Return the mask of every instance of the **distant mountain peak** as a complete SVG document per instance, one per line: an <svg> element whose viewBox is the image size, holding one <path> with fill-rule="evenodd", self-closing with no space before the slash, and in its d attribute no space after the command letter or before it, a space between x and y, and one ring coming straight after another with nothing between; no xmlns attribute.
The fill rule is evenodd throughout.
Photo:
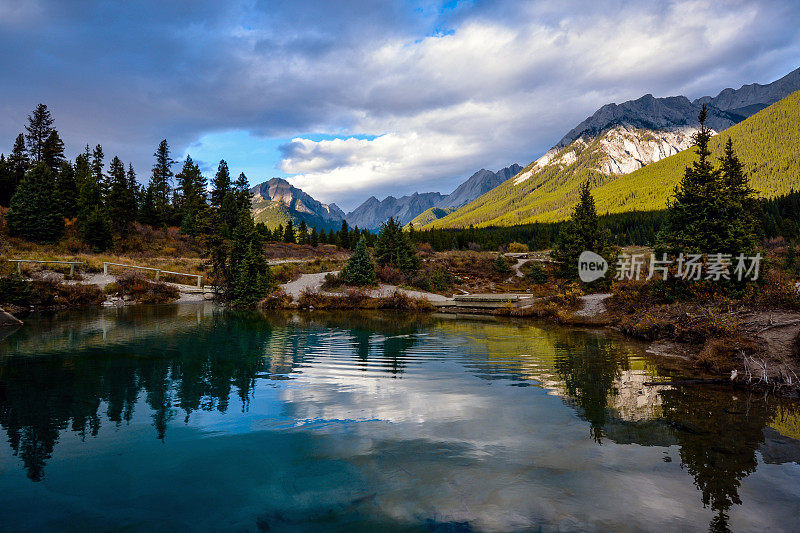
<svg viewBox="0 0 800 533"><path fill-rule="evenodd" d="M251 210L256 221L265 223L270 227L285 223L291 219L296 224L304 220L309 227L316 227L320 229L328 229L338 227L345 216L344 212L335 204L324 204L282 178L276 177L254 186L250 190L253 194L253 199L251 203Z"/></svg>

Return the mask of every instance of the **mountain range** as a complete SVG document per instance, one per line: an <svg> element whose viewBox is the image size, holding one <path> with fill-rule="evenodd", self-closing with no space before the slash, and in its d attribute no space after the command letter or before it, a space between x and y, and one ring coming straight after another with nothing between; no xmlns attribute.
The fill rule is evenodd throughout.
<svg viewBox="0 0 800 533"><path fill-rule="evenodd" d="M540 221L560 220L569 216L570 207L575 203L579 186L588 179L598 195L613 189L617 197L614 210L644 209L641 177L650 164L688 156L680 153L692 145L692 135L698 127L697 118L702 104L707 104L709 113L708 125L717 132L724 131L754 115L762 115L749 126L751 133L771 131L778 137L763 139L766 151L783 137L791 140L794 136L774 130L779 126L797 132L797 118L792 104L782 106L783 113L771 118L778 121L770 125L763 114L773 105L800 89L800 68L768 85L753 84L721 91L716 97L707 96L691 101L683 96L659 98L649 95L619 104L607 104L567 133L556 145L513 177L472 202L438 219L429 220L420 226L436 228L497 225L511 225ZM763 178L754 174L772 167L768 154L754 152L747 135L740 133L740 150L753 152L751 179L760 184L762 193L767 195L787 192L784 176L797 174L793 166ZM646 202L647 208L663 208L682 172L678 169L674 176L661 176L662 182L650 184L656 189ZM790 154L797 151L796 145L785 147ZM793 185L796 189L800 184L795 178ZM787 113L793 120L784 120Z"/></svg>
<svg viewBox="0 0 800 533"><path fill-rule="evenodd" d="M798 69L765 86L756 83L691 100L684 96L657 98L650 94L619 104L607 104L566 133L551 149L524 168L514 164L495 172L481 168L446 196L438 192L416 193L400 197L389 196L382 200L372 197L347 214L334 204L326 205L280 178L274 178L252 188L254 195L252 206L255 219L273 227L291 220L322 229L337 229L345 219L352 226L374 230L391 215L403 225L412 224L415 228L511 225L540 221L554 221L566 218L576 200L579 186L588 179L592 184L600 213L663 208L692 153L684 151L692 145L692 135L698 128L697 117L703 103L709 107L707 125L717 132L725 131L733 137L755 187L765 196L783 193L800 186L797 156L799 105L800 74ZM779 153L771 153L772 147L788 143Z"/></svg>
<svg viewBox="0 0 800 533"><path fill-rule="evenodd" d="M335 204L325 204L280 178L273 178L249 189L253 195L251 203L251 209L255 221L264 223L271 228L275 228L280 224L285 226L290 219L296 225L303 221L310 227L327 230L332 229L338 230L345 215L343 211Z"/></svg>

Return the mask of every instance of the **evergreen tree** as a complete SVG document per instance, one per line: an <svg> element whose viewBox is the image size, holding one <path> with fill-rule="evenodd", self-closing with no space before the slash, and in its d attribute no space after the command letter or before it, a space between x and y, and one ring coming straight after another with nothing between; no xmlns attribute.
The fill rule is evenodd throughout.
<svg viewBox="0 0 800 533"><path fill-rule="evenodd" d="M222 206L222 201L231 189L231 180L228 166L225 160L221 160L219 164L217 172L215 176L212 180L211 205L218 208Z"/></svg>
<svg viewBox="0 0 800 533"><path fill-rule="evenodd" d="M242 210L231 240L229 246L218 237L211 254L213 271L220 297L226 302L236 307L252 307L265 296L274 284L274 280L263 250L263 245L254 224L249 210Z"/></svg>
<svg viewBox="0 0 800 533"><path fill-rule="evenodd" d="M53 175L57 175L60 170L62 165L66 160L64 154L64 144L56 130L52 130L45 141L42 150L42 161L50 168Z"/></svg>
<svg viewBox="0 0 800 533"><path fill-rule="evenodd" d="M327 241L328 244L336 245L338 241L337 240L337 234L335 234L333 229L331 227L328 232L328 236Z"/></svg>
<svg viewBox="0 0 800 533"><path fill-rule="evenodd" d="M309 239L310 244L314 247L317 247L319 243L319 236L316 227L312 227L312 228Z"/></svg>
<svg viewBox="0 0 800 533"><path fill-rule="evenodd" d="M564 224L559 231L555 247L551 255L553 259L559 263L558 274L564 278L578 278L578 258L583 251L591 251L597 253L610 262L613 257L612 239L609 231L600 227L593 196L590 191L590 184L588 180L581 187L578 204L574 208L571 219Z"/></svg>
<svg viewBox="0 0 800 533"><path fill-rule="evenodd" d="M176 176L177 187L175 206L181 218L181 232L196 235L196 221L198 213L207 207L205 194L206 180L199 168L193 161L191 157L187 156L182 169Z"/></svg>
<svg viewBox="0 0 800 533"><path fill-rule="evenodd" d="M221 226L220 230L222 235L227 238L231 237L241 218L241 210L236 195L233 190L229 190L226 194L218 211L218 216L221 222Z"/></svg>
<svg viewBox="0 0 800 533"><path fill-rule="evenodd" d="M91 156L91 172L92 178L99 188L102 198L105 199L109 191L109 184L104 174L104 155L102 147L98 143L93 150Z"/></svg>
<svg viewBox="0 0 800 533"><path fill-rule="evenodd" d="M85 220L81 226L81 230L83 239L94 251L101 252L106 250L111 247L113 240L111 231L111 223L104 209L96 205L88 214Z"/></svg>
<svg viewBox="0 0 800 533"><path fill-rule="evenodd" d="M106 203L107 210L113 232L118 235L126 237L135 218L136 214L136 203L135 192L129 187L129 183L123 162L116 155L111 162L109 170L109 176L110 188Z"/></svg>
<svg viewBox="0 0 800 533"><path fill-rule="evenodd" d="M44 163L39 163L28 171L11 200L10 209L6 215L6 221L10 233L28 240L36 242L56 242L63 232L64 223L56 196L55 180L49 168Z"/></svg>
<svg viewBox="0 0 800 533"><path fill-rule="evenodd" d="M283 224L279 224L273 234L273 240L278 241L276 242L281 242L283 241L284 229L282 225Z"/></svg>
<svg viewBox="0 0 800 533"><path fill-rule="evenodd" d="M343 220L342 223L341 228L338 235L340 245L342 248L349 249L351 244L350 239L350 233L348 224L346 220Z"/></svg>
<svg viewBox="0 0 800 533"><path fill-rule="evenodd" d="M87 144L83 153L79 154L76 158L74 166L76 181L79 191L85 182L91 178L91 153Z"/></svg>
<svg viewBox="0 0 800 533"><path fill-rule="evenodd" d="M160 143L154 155L156 160L153 166L149 186L152 190L155 214L159 225L167 225L171 220L171 212L170 199L172 187L172 179L173 175L171 167L174 163L171 157L168 142L164 138Z"/></svg>
<svg viewBox="0 0 800 533"><path fill-rule="evenodd" d="M343 279L348 285L361 286L373 284L376 278L374 263L366 246L366 239L362 236L359 240L343 272Z"/></svg>
<svg viewBox="0 0 800 533"><path fill-rule="evenodd" d="M43 161L43 156L45 141L54 130L53 127L54 120L45 104L38 104L31 115L28 116L28 121L25 138L28 151L33 162L36 163Z"/></svg>
<svg viewBox="0 0 800 533"><path fill-rule="evenodd" d="M295 230L294 232L293 222L290 218L285 228L283 236L283 242L288 243L296 243Z"/></svg>
<svg viewBox="0 0 800 533"><path fill-rule="evenodd" d="M391 265L403 272L408 274L416 270L419 266L419 261L415 254L415 250L408 237L398 222L392 217L382 224L374 247L376 262L382 266Z"/></svg>
<svg viewBox="0 0 800 533"><path fill-rule="evenodd" d="M667 218L658 238L658 249L674 253L685 252L714 253L723 251L719 246L723 239L725 214L722 209L726 202L722 188L721 171L713 166L708 143L713 134L705 124L707 109L704 103L699 116L700 128L693 137L698 158L690 167L686 167L683 178L675 188L674 197L668 204Z"/></svg>
<svg viewBox="0 0 800 533"><path fill-rule="evenodd" d="M24 136L20 133L15 141L12 151L5 163L5 170L4 175L0 176L0 206L8 207L13 196L30 166L30 164L25 144Z"/></svg>
<svg viewBox="0 0 800 533"><path fill-rule="evenodd" d="M138 183L134 169L129 161L128 168L126 175L127 186L134 201L133 212L134 210L134 220L139 220L139 207L141 204L142 190Z"/></svg>
<svg viewBox="0 0 800 533"><path fill-rule="evenodd" d="M298 232L297 236L299 244L309 244L309 235L307 226L305 221L302 219L298 228Z"/></svg>
<svg viewBox="0 0 800 533"><path fill-rule="evenodd" d="M73 218L77 216L78 212L78 188L74 169L69 161L64 161L61 166L56 179L56 184L57 194L61 215L67 218Z"/></svg>
<svg viewBox="0 0 800 533"><path fill-rule="evenodd" d="M742 164L733 148L733 142L729 136L725 146L724 153L721 158L722 190L719 200L723 203L721 209L722 219L720 223L723 232L719 237L718 251L731 254L750 253L754 250L756 242L758 206L754 190L750 186Z"/></svg>
<svg viewBox="0 0 800 533"><path fill-rule="evenodd" d="M237 204L240 209L250 209L251 202L253 195L250 191L249 183L244 173L242 171L232 187L237 200Z"/></svg>

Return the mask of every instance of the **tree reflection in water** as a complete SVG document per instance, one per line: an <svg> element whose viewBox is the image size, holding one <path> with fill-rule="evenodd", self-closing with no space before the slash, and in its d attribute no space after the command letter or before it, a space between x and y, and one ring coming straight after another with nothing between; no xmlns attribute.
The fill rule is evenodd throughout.
<svg viewBox="0 0 800 533"><path fill-rule="evenodd" d="M243 412L248 411L257 383L288 379L303 364L313 364L335 332L339 343L349 343L351 356L360 370L379 369L399 379L418 358L413 352L423 334L432 331L444 334L447 342L465 343L457 352L482 343L483 362L465 358L461 363L474 375L488 378L496 376L527 382L532 378L552 388L588 422L590 435L599 445L609 439L616 442L679 447L682 467L693 477L704 504L716 513L711 530L726 531L730 507L741 504L739 489L742 480L758 468L757 452L765 443L765 428L785 402L716 387L681 387L660 391L660 412L643 421L626 420L614 407L620 381L630 369L630 352L616 340L605 335L559 329L535 330L546 342L537 348L522 348L512 342L493 352L492 344L530 334L530 327L501 322L480 325L491 333L481 338L476 325L444 323L435 318L392 313L278 314L268 317L250 313L190 312L178 306L149 309L138 308L69 319L58 317L40 320L0 342L0 425L5 431L12 451L20 457L30 480L40 481L61 433L69 430L83 437L97 435L104 419L118 426L131 422L137 404L143 401L150 408L156 438L164 440L176 417L188 424L194 411L228 412L232 397Z"/></svg>

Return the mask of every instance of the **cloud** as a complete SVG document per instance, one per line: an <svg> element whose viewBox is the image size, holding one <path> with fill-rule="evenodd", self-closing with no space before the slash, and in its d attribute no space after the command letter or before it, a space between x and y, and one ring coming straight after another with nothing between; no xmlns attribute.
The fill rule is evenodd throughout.
<svg viewBox="0 0 800 533"><path fill-rule="evenodd" d="M0 105L0 134L9 146L28 113L40 100L49 104L70 150L74 153L85 143L102 143L106 152L133 161L141 177L147 174L157 142L166 136L177 154L200 140L234 130L285 147L267 162L261 153L231 165L270 173L275 164L297 184L323 200L354 204L371 194L402 194L417 190L450 190L479 167L496 169L515 161L524 164L538 156L573 126L608 101L622 101L646 94L699 96L746 83L771 81L798 66L800 42L794 23L800 16L800 5L794 2L757 1L643 3L618 1L559 4L551 2L461 2L452 6L430 1L263 2L248 0L228 2L35 2L22 7L0 0L0 67L5 74L0 82L4 97Z"/></svg>

